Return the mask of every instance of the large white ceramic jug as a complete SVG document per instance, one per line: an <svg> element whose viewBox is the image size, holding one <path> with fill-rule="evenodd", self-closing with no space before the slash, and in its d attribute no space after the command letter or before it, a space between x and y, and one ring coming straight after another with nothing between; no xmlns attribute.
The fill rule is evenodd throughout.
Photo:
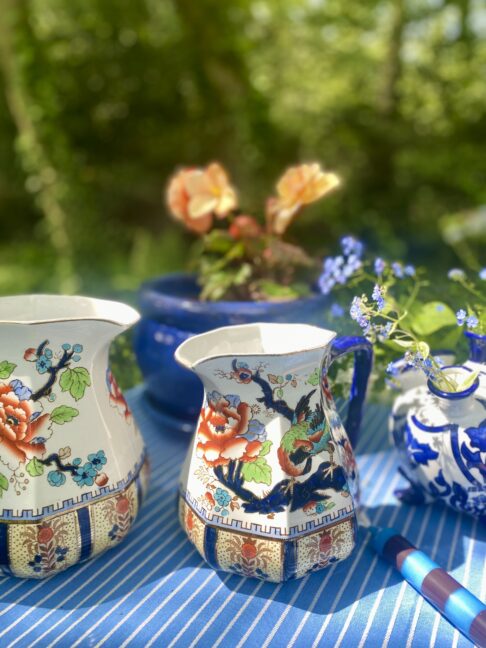
<svg viewBox="0 0 486 648"><path fill-rule="evenodd" d="M108 367L108 353L111 340L138 320L138 312L125 304L82 297L33 295L0 298L0 569L5 574L26 577L42 578L95 555L120 541L130 529L139 508L147 477L147 466L143 442L126 403Z"/></svg>
<svg viewBox="0 0 486 648"><path fill-rule="evenodd" d="M203 382L205 395L195 436L181 475L180 519L189 537L209 563L216 568L272 581L280 581L298 577L347 557L355 546L357 501L358 497L357 470L348 434L354 441L358 431L372 357L371 344L362 337L337 337L334 332L307 325L262 323L222 328L188 339L179 348L175 355L180 363L196 372ZM347 434L338 415L327 380L327 369L332 361L346 352L356 352L356 364L347 423Z"/></svg>

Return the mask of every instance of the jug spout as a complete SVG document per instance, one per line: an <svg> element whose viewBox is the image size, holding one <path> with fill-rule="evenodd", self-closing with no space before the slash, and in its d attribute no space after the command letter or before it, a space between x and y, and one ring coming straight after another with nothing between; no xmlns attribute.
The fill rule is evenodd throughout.
<svg viewBox="0 0 486 648"><path fill-rule="evenodd" d="M223 327L190 338L181 344L176 351L175 358L181 365L198 373L198 367L205 362L228 356L249 356L253 357L266 356L285 356L308 352L321 352L330 345L336 334L331 331L310 325L296 324L255 323L236 326Z"/></svg>
<svg viewBox="0 0 486 648"><path fill-rule="evenodd" d="M112 301L80 296L46 295L39 294L5 297L0 298L0 324L48 324L58 322L81 321L91 320L111 323L121 332L127 329L136 323L140 316L135 309L123 303Z"/></svg>

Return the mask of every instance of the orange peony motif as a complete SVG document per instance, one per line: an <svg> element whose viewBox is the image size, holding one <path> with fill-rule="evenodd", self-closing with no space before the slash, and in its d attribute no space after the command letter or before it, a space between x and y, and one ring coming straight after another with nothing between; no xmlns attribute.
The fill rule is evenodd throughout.
<svg viewBox="0 0 486 648"><path fill-rule="evenodd" d="M167 191L167 202L170 210L175 219L181 221L191 230L199 234L203 234L211 228L214 216L224 219L237 205L237 199L235 190L231 185L224 169L217 163L212 163L204 169L183 169L173 176L169 183Z"/></svg>
<svg viewBox="0 0 486 648"><path fill-rule="evenodd" d="M324 172L318 163L312 163L289 168L277 183L277 189L278 197L270 198L267 202L267 225L270 232L279 235L283 234L302 207L316 201L340 184L337 174Z"/></svg>
<svg viewBox="0 0 486 648"><path fill-rule="evenodd" d="M255 545L255 541L250 539L242 544L241 549L241 554L243 558L247 560L251 560L255 558L257 554L257 550Z"/></svg>
<svg viewBox="0 0 486 648"><path fill-rule="evenodd" d="M3 383L0 387L0 461L13 470L17 469L19 465L25 463L34 457L41 457L45 452L45 443L31 443L36 436L40 436L41 431L46 425L49 419L49 414L42 414L32 420L33 412L32 402L28 400L20 400L10 385Z"/></svg>
<svg viewBox="0 0 486 648"><path fill-rule="evenodd" d="M251 408L247 403L241 402L236 406L232 406L227 399L222 396L217 400L210 400L207 408L202 410L197 434L198 438L197 455L205 460L206 464L213 467L227 465L233 460L248 462L254 461L258 455L262 446L261 442L256 440L250 441L244 436L248 431L248 427L251 416Z"/></svg>

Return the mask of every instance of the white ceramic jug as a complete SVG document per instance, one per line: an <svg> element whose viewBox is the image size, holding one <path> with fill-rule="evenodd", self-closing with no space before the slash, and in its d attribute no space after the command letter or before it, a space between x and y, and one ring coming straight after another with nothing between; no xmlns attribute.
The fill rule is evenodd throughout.
<svg viewBox="0 0 486 648"><path fill-rule="evenodd" d="M372 358L371 345L366 339L357 337L337 337L334 332L307 325L262 323L222 328L189 339L177 349L176 358L180 363L196 372L204 384L205 396L195 436L181 475L180 518L184 529L201 554L214 568L272 581L281 581L302 576L347 557L355 546L358 495L357 468L348 436L339 418L327 380L327 370L332 361L347 352L356 352L356 366L346 427L350 438L357 436Z"/></svg>
<svg viewBox="0 0 486 648"><path fill-rule="evenodd" d="M119 542L129 530L137 514L145 487L148 471L143 441L124 398L108 366L108 353L111 340L138 320L138 312L125 304L82 297L33 295L0 298L0 569L4 574L25 577L42 578L95 555Z"/></svg>

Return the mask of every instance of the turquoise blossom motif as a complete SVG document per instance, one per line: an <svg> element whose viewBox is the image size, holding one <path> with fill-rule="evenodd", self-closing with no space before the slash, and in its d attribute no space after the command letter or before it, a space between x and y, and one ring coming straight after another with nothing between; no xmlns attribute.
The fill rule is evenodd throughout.
<svg viewBox="0 0 486 648"><path fill-rule="evenodd" d="M88 457L88 462L90 462L95 470L96 470L98 473L107 462L106 456L103 450L99 450L97 453L89 454Z"/></svg>
<svg viewBox="0 0 486 648"><path fill-rule="evenodd" d="M51 368L52 364L51 360L45 355L41 355L37 361L36 362L36 368L39 374L43 374L45 373Z"/></svg>
<svg viewBox="0 0 486 648"><path fill-rule="evenodd" d="M231 496L227 490L218 487L215 492L214 497L218 505L214 510L219 513L224 517L228 516L229 512L227 508L231 501Z"/></svg>
<svg viewBox="0 0 486 648"><path fill-rule="evenodd" d="M86 486L92 486L97 475L97 472L92 463L88 462L83 466L79 466L74 474L73 479L79 487ZM76 466L76 462L81 460L77 459L73 462Z"/></svg>
<svg viewBox="0 0 486 648"><path fill-rule="evenodd" d="M62 486L65 482L66 480L66 476L60 471L50 471L47 476L48 481L51 486L58 487Z"/></svg>

